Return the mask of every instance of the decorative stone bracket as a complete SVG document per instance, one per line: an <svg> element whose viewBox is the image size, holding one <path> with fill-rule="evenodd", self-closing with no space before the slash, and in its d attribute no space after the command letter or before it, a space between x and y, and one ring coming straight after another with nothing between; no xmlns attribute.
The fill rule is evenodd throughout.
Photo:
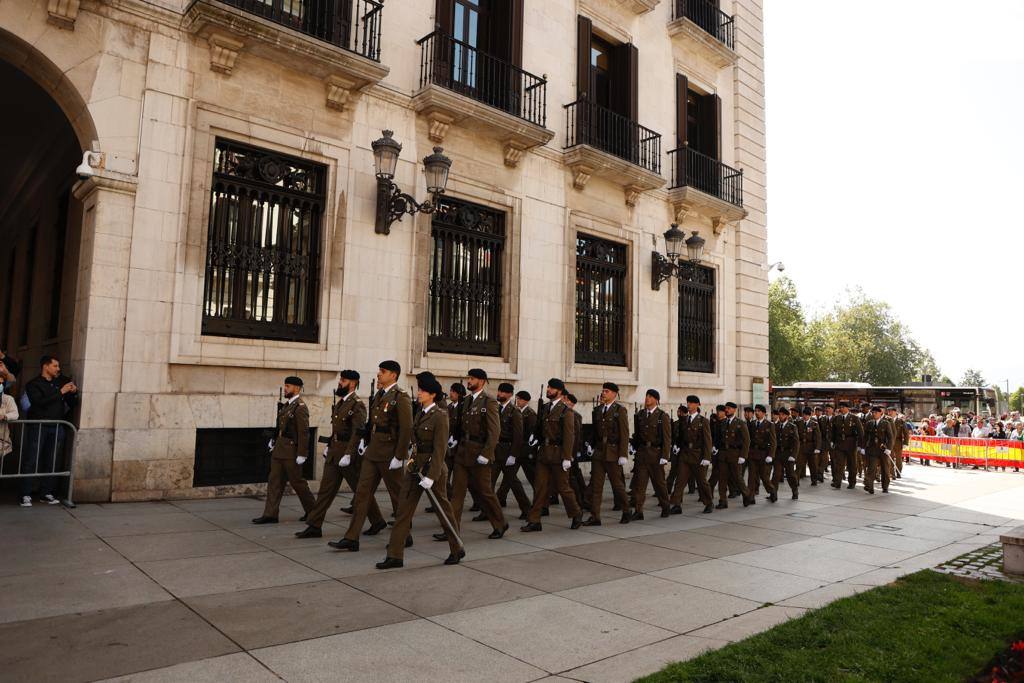
<svg viewBox="0 0 1024 683"><path fill-rule="evenodd" d="M74 30L75 23L80 7L80 0L49 0L47 8L48 15L47 20L48 23L62 29L70 30Z"/></svg>
<svg viewBox="0 0 1024 683"><path fill-rule="evenodd" d="M210 67L212 71L230 76L234 68L238 55L244 44L240 41L221 33L210 33L208 40L210 51Z"/></svg>
<svg viewBox="0 0 1024 683"><path fill-rule="evenodd" d="M734 223L746 217L748 213L745 209L690 187L670 188L668 198L674 209L677 223L681 223L687 215L694 214L710 220L715 236L719 235L727 228L729 223Z"/></svg>
<svg viewBox="0 0 1024 683"><path fill-rule="evenodd" d="M659 4L660 0L624 0L623 5L635 13L640 15L645 14L651 11Z"/></svg>
<svg viewBox="0 0 1024 683"><path fill-rule="evenodd" d="M338 75L331 75L325 79L326 95L326 106L337 111L344 111L349 104L352 97L356 90L356 82Z"/></svg>
<svg viewBox="0 0 1024 683"><path fill-rule="evenodd" d="M565 152L564 161L573 175L573 187L579 191L585 188L592 176L602 177L621 186L624 192L624 199L627 206L634 207L642 193L662 186L667 181L658 174L616 156L587 145L578 145Z"/></svg>

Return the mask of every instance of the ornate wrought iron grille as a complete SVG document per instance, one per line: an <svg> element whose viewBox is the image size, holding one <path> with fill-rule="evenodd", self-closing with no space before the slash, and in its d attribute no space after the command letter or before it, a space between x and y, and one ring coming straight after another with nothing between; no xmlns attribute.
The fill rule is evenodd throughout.
<svg viewBox="0 0 1024 683"><path fill-rule="evenodd" d="M216 142L207 248L202 334L312 342L318 339L319 250L321 222L325 199L326 168L322 165L218 138Z"/></svg>
<svg viewBox="0 0 1024 683"><path fill-rule="evenodd" d="M495 356L501 355L501 294L505 221L505 214L482 206L441 196L432 219L433 246L430 273L427 347L429 351Z"/></svg>
<svg viewBox="0 0 1024 683"><path fill-rule="evenodd" d="M627 246L588 235L578 233L576 255L576 322L575 361L581 363L621 366L626 365L626 292Z"/></svg>
<svg viewBox="0 0 1024 683"><path fill-rule="evenodd" d="M678 369L684 371L707 372L715 372L715 269L694 265L686 275L679 278L678 327Z"/></svg>

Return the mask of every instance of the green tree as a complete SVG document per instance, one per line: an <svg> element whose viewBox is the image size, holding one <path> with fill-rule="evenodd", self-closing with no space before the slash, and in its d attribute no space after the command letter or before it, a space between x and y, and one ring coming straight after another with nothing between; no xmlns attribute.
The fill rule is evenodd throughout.
<svg viewBox="0 0 1024 683"><path fill-rule="evenodd" d="M796 286L790 278L781 276L769 285L769 367L771 381L778 385L785 385L808 378L808 372L812 364L808 356L808 341L805 316L797 295Z"/></svg>
<svg viewBox="0 0 1024 683"><path fill-rule="evenodd" d="M958 385L966 387L987 387L989 384L978 370L969 368L964 373Z"/></svg>
<svg viewBox="0 0 1024 683"><path fill-rule="evenodd" d="M1011 411L1018 411L1024 413L1024 386L1021 386L1015 391L1011 393L1009 400L1009 406Z"/></svg>

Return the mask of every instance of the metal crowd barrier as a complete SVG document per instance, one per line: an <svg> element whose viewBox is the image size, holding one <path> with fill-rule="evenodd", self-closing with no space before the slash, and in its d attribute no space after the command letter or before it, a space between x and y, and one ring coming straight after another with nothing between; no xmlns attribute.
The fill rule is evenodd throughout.
<svg viewBox="0 0 1024 683"><path fill-rule="evenodd" d="M922 460L950 463L955 467L967 466L1024 468L1024 442L1005 440L943 437L912 435L903 452L904 457L916 457Z"/></svg>
<svg viewBox="0 0 1024 683"><path fill-rule="evenodd" d="M62 420L16 420L3 423L9 426L9 438L12 451L0 459L0 479L20 479L44 476L67 478L66 495L61 501L64 506L73 508L74 458L77 445L77 428L69 422ZM46 425L56 427L55 433L62 434L62 438L52 438L52 451L42 452L44 440L42 436ZM30 464L27 472L23 472L26 462L32 463L33 447L35 451L34 466ZM10 460L17 460L17 467L10 465ZM33 431L37 432L34 441L30 438ZM48 465L49 469L40 469L40 465ZM64 468L57 470L58 464Z"/></svg>

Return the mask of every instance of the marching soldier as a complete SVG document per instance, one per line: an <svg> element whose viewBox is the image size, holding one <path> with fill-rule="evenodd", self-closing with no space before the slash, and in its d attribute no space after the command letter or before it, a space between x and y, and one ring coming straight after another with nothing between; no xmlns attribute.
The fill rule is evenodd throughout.
<svg viewBox="0 0 1024 683"><path fill-rule="evenodd" d="M524 473L532 487L535 473L535 454L537 443L537 414L530 404L532 397L528 391L522 390L517 392L515 402L522 415L524 439L519 456Z"/></svg>
<svg viewBox="0 0 1024 683"><path fill-rule="evenodd" d="M624 508L619 522L623 524L630 522L623 467L627 464L629 429L628 410L618 402L619 388L614 382L604 382L599 405L594 408L592 419L594 431L590 486L591 514L584 526L602 526L601 513L605 476L610 481L614 497ZM662 487L664 482L662 475Z"/></svg>
<svg viewBox="0 0 1024 683"><path fill-rule="evenodd" d="M568 472L572 464L572 450L574 439L574 419L571 411L563 399L565 385L559 378L550 378L547 384L547 397L549 401L538 423L540 449L536 464L533 503L528 515L527 524L520 529L524 532L542 531L540 519L542 510L547 505L552 479L556 491L561 495L568 515L572 520L570 528L577 529L582 525L581 510L568 481Z"/></svg>
<svg viewBox="0 0 1024 683"><path fill-rule="evenodd" d="M777 429L777 456L774 461L773 482L777 490L784 476L791 488L793 501L798 499L799 480L796 475L796 465L800 447L800 434L797 425L790 421L790 411L784 407L778 408L779 422Z"/></svg>
<svg viewBox="0 0 1024 683"><path fill-rule="evenodd" d="M633 445L636 451L634 459L634 474L632 482L634 505L635 511L630 519L643 521L648 479L653 485L655 494L662 509L661 516L668 517L670 513L671 503L666 484L664 466L668 464L671 450L671 417L659 407L660 393L654 388L646 390L644 407L634 415Z"/></svg>
<svg viewBox="0 0 1024 683"><path fill-rule="evenodd" d="M856 467L856 454L860 450L864 435L863 425L859 419L850 412L848 401L839 401L839 414L834 416L831 421L833 435L832 488L840 489L845 475L849 479L847 488L851 489L855 487L857 474Z"/></svg>
<svg viewBox="0 0 1024 683"><path fill-rule="evenodd" d="M409 445L412 434L412 410L410 397L397 386L401 371L400 364L393 360L386 360L378 365L377 384L380 388L372 399L369 410L369 435L357 485L350 524L343 538L327 544L339 550L359 551L358 534L370 510L370 504L382 479L396 509L400 493L403 462L408 456Z"/></svg>
<svg viewBox="0 0 1024 683"><path fill-rule="evenodd" d="M818 423L813 417L813 411L809 406L805 406L802 411L802 418L798 427L802 429L800 453L797 465L798 476L802 479L806 468L810 469L811 486L817 486L819 475L818 462L821 452L822 439Z"/></svg>
<svg viewBox="0 0 1024 683"><path fill-rule="evenodd" d="M818 424L822 439L822 451L819 462L819 482L824 483L824 473L825 469L830 467L831 461L831 454L833 446L832 421L834 410L833 405L829 404L824 407L824 412L820 408L816 408L816 413L818 416Z"/></svg>
<svg viewBox="0 0 1024 683"><path fill-rule="evenodd" d="M898 479L901 478L904 461L903 454L903 450L908 440L908 430L906 420L898 412L896 407L889 407L888 412L889 416L892 421L893 434L894 436L893 440L892 455L895 465L894 477Z"/></svg>
<svg viewBox="0 0 1024 683"><path fill-rule="evenodd" d="M582 509L590 511L590 502L589 487L584 478L579 464L583 449L582 430L583 423L581 414L576 410L577 400L576 395L567 392L563 398L573 412L574 428L573 462L569 472L569 483Z"/></svg>
<svg viewBox="0 0 1024 683"><path fill-rule="evenodd" d="M482 368L472 368L467 374L466 385L468 393L462 409L459 438L455 456L455 473L453 477L451 502L454 517L452 521L457 531L461 529L461 519L467 488L471 487L476 490L482 512L493 527L490 539L500 539L509 527L491 485L491 464L495 457L495 451L500 435L500 419L497 401L485 392L487 374Z"/></svg>
<svg viewBox="0 0 1024 683"><path fill-rule="evenodd" d="M672 422L672 448L670 458L670 466L666 481L668 491L671 496L674 492L675 482L679 466L679 455L682 449L683 435L687 414L685 406L681 404L677 409L676 419Z"/></svg>
<svg viewBox="0 0 1024 683"><path fill-rule="evenodd" d="M768 500L773 503L777 501L777 488L772 477L773 462L776 456L777 442L774 424L766 418L766 407L759 404L755 407L755 419L751 421L749 429L750 435L750 445L748 467L748 491L753 498L759 493L759 484L763 483L768 496Z"/></svg>
<svg viewBox="0 0 1024 683"><path fill-rule="evenodd" d="M524 519L531 504L518 477L524 442L524 426L523 413L515 404L513 399L514 387L509 383L501 383L498 388L497 397L499 404L500 432L496 453L494 473L492 479L492 487L496 486L500 474L502 479L496 494L500 505L504 508L508 493L511 489Z"/></svg>
<svg viewBox="0 0 1024 683"><path fill-rule="evenodd" d="M741 467L745 463L749 453L750 439L746 422L736 417L737 404L728 401L725 405L725 417L719 422L720 440L720 451L718 455L718 471L719 500L718 509L728 508L727 497L730 482L734 482L735 488L742 497L744 507L755 504L756 500L748 491L741 474Z"/></svg>
<svg viewBox="0 0 1024 683"><path fill-rule="evenodd" d="M690 394L687 398L688 417L684 419L682 431L683 440L681 445L679 469L671 499L671 514L682 514L681 503L687 483L691 478L695 479L700 502L704 505L703 513L707 514L712 512L712 493L707 478L707 469L711 464L713 446L709 420L700 414L700 398Z"/></svg>
<svg viewBox="0 0 1024 683"><path fill-rule="evenodd" d="M309 443L309 412L301 397L303 382L300 377L290 376L284 380L284 397L287 401L279 408L275 438L268 444L271 450L271 468L268 478L266 503L262 516L251 520L255 524L277 523L280 504L286 480L300 498L306 517L316 503L301 470L301 465L306 461Z"/></svg>
<svg viewBox="0 0 1024 683"><path fill-rule="evenodd" d="M356 394L360 376L355 370L343 370L339 375L338 387L334 394L341 399L332 408L332 432L324 451L325 462L320 486L315 503L308 516L306 529L295 534L300 538L319 538L323 535L321 529L326 514L340 487L342 479L346 480L354 493L358 482L358 468L362 458L358 453L360 440L366 421L366 407ZM387 525L376 502L372 500L367 511L373 529L382 529Z"/></svg>
<svg viewBox="0 0 1024 683"><path fill-rule="evenodd" d="M377 569L401 568L404 563L404 548L411 545L410 528L422 493L427 490L432 491L438 503L437 516L443 528L452 523L452 510L446 495L446 482L444 458L448 439L447 411L436 403L445 393L439 382L432 375L418 377L418 402L420 406L413 429L413 450L404 467L396 521L390 536L385 560L375 565ZM455 539L455 535L449 535L450 554L443 564L450 565L458 564L465 555L465 550Z"/></svg>
<svg viewBox="0 0 1024 683"><path fill-rule="evenodd" d="M866 463L866 469L863 485L866 492L870 494L874 494L874 485L876 474L881 473L882 492L887 494L890 480L889 474L888 461L892 455L894 437L890 421L882 417L882 407L877 405L871 408L871 418L865 426L864 445Z"/></svg>
<svg viewBox="0 0 1024 683"><path fill-rule="evenodd" d="M862 447L858 449L856 457L856 476L863 476L865 465L865 450L862 443ZM865 402L860 404L860 411L858 415L860 419L862 427L866 427L867 422L871 417L870 413L871 409L871 404Z"/></svg>

